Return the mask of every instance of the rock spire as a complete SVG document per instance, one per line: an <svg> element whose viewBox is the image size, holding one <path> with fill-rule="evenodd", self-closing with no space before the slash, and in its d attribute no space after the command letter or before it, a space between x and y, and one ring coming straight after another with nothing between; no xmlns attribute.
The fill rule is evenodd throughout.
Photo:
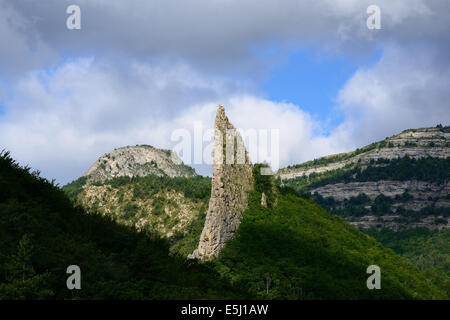
<svg viewBox="0 0 450 320"><path fill-rule="evenodd" d="M222 248L225 246L226 241L233 237L240 223L243 213L248 205L248 193L253 187L253 167L243 142L241 135L229 121L225 113L224 107L221 104L218 109L215 121L215 133L213 147L213 155L214 159L211 192L211 196L205 223L200 239L198 247L188 258L197 258L201 260L208 260L217 256Z"/></svg>

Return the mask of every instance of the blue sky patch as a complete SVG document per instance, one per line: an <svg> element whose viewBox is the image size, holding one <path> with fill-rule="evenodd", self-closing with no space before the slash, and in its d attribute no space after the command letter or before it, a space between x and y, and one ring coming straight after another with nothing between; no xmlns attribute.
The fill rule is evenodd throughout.
<svg viewBox="0 0 450 320"><path fill-rule="evenodd" d="M292 103L299 106L303 110L309 113L318 121L323 124L323 133L327 134L340 123L344 120L344 115L334 108L336 104L335 100L339 91L357 70L359 68L369 66L375 64L381 57L382 53L382 49L377 49L372 55L357 63L352 62L348 56L331 56L323 54L319 54L310 49L301 48L291 51L286 57L272 68L267 79L261 84L267 99Z"/></svg>

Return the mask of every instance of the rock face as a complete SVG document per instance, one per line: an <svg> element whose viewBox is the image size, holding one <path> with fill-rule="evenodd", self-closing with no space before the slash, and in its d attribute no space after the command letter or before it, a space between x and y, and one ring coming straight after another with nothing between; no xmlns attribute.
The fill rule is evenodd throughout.
<svg viewBox="0 0 450 320"><path fill-rule="evenodd" d="M450 127L437 126L432 128L408 129L399 134L348 153L343 153L329 156L279 170L277 175L281 184L291 186L302 192L312 194L315 200L320 202L330 211L341 215L348 221L361 229L376 228L388 228L396 231L409 228L424 227L431 229L450 228L450 219L447 215L450 211L450 185L447 174L441 169L448 167L450 152ZM428 162L425 172L434 177L438 176L442 179L421 181L415 176L412 169L400 170L405 177L394 175L391 164L406 156L411 159L427 159L432 158L434 162ZM364 179L358 178L357 169L361 173L368 169L378 168L379 175ZM339 175L351 171L352 175L345 178ZM390 199L379 198L377 203L376 199L382 195ZM335 177L330 181L326 185L327 178ZM321 179L326 182L320 184ZM385 174L380 174L385 170Z"/></svg>
<svg viewBox="0 0 450 320"><path fill-rule="evenodd" d="M379 159L386 159L390 160L400 158L406 156L417 159L426 157L441 158L448 158L450 155L450 149L449 145L450 137L450 132L441 130L438 128L423 128L419 129L412 129L406 130L399 134L352 152L327 156L319 159L321 163L316 165L313 160L299 165L283 168L278 171L277 175L282 180L288 180L303 176L308 176L313 173L323 173L329 171L354 165L358 163L363 165Z"/></svg>
<svg viewBox="0 0 450 320"><path fill-rule="evenodd" d="M414 228L423 227L430 229L446 229L450 228L450 218L442 215L436 214L423 217L413 217L395 214L399 206L407 210L418 211L427 207L446 208L450 208L450 200L447 198L450 193L450 185L447 180L444 184L413 180L399 181L379 180L381 181L355 182L330 184L309 190L313 194L318 194L325 198L332 198L337 201L341 202L363 194L367 195L373 203L374 199L381 194L394 199L391 206L393 213L380 216L366 215L359 217L343 217L348 221L360 229L379 228L388 228L395 231ZM400 196L406 192L412 197L406 201L400 199L396 200L395 196ZM437 225L436 221L442 222Z"/></svg>
<svg viewBox="0 0 450 320"><path fill-rule="evenodd" d="M208 260L218 255L221 249L224 247L227 240L233 237L240 223L243 213L248 205L248 193L253 187L253 180L252 165L244 146L242 138L235 128L229 121L225 113L224 107L220 105L218 109L215 121L215 134L213 146L213 153L214 159L211 192L211 196L205 223L200 239L198 247L189 257L204 260Z"/></svg>
<svg viewBox="0 0 450 320"><path fill-rule="evenodd" d="M450 221L450 218L442 216L430 216L417 219L406 219L402 216L393 214L394 215L386 215L378 217L371 215L364 216L358 219L350 218L346 220L353 225L362 230L366 229L375 228L377 229L382 228L386 228L395 231L405 230L405 224L407 224L407 229L422 228L426 228L430 230L437 230L448 229L447 225ZM442 224L437 225L435 222L436 219L442 219L443 221L447 221L447 224Z"/></svg>
<svg viewBox="0 0 450 320"><path fill-rule="evenodd" d="M146 145L139 146L130 146L118 148L111 152L100 157L89 169L83 176L87 177L91 180L98 181L102 181L121 176L144 176L152 174L160 176L166 175L170 177L191 177L196 175L194 170L187 166L183 165L181 160L175 153L168 150L159 149Z"/></svg>
<svg viewBox="0 0 450 320"><path fill-rule="evenodd" d="M268 208L266 207L268 207L267 203L267 199L265 194L263 191L261 198L261 203L260 201L261 206Z"/></svg>
<svg viewBox="0 0 450 320"><path fill-rule="evenodd" d="M424 202L433 202L436 198L446 203L445 198L450 192L450 184L446 183L442 183L442 184L429 182L412 180L400 181L381 180L380 181L354 182L330 184L309 190L312 194L317 193L325 198L332 197L338 201L348 200L352 197L356 197L360 194L364 193L372 200L382 193L386 196L393 197L400 195L407 191L414 199L423 201ZM426 203L420 207L422 208L430 204ZM433 201L428 201L429 197L433 198Z"/></svg>

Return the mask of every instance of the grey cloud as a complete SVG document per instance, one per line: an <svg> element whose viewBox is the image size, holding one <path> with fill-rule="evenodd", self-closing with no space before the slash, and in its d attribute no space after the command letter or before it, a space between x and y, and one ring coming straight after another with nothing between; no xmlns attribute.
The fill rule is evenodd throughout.
<svg viewBox="0 0 450 320"><path fill-rule="evenodd" d="M184 64L161 67L133 62L128 71L112 68L91 58L68 61L50 72L42 71L33 72L17 80L8 93L9 98L5 105L6 113L0 116L0 146L12 151L15 158L22 163L41 169L45 177L56 177L59 182L66 182L82 174L97 157L119 146L134 144L149 144L167 148L174 119L195 104L203 104L230 94L236 86L228 79L205 77ZM194 118L202 115L194 114Z"/></svg>
<svg viewBox="0 0 450 320"><path fill-rule="evenodd" d="M433 48L416 49L413 55L404 47L392 46L386 48L382 59L372 69L359 70L347 83L341 90L338 97L339 108L346 114L346 121L334 133L338 135L340 130L351 133L346 138L352 141L355 146L361 146L375 140L379 140L408 128L434 126L440 123L445 125L450 123L450 90L450 65L443 65L437 57L441 54Z"/></svg>
<svg viewBox="0 0 450 320"><path fill-rule="evenodd" d="M294 163L331 152L345 151L410 127L433 125L438 121L449 121L448 112L450 68L449 53L450 35L449 2L416 0L404 1L376 0L382 11L382 30L367 30L365 23L367 16L365 9L373 0L274 1L270 0L140 1L74 0L10 1L0 0L0 77L14 76L14 80L0 82L0 95L10 97L5 106L6 113L0 117L0 145L12 150L18 159L37 168L42 168L45 175L65 182L81 174L95 158L115 147L132 143L148 143L165 148L171 127L202 117L203 106L228 101L233 105L231 112L237 114L243 110L256 110L264 104L266 113L251 120L264 122L273 118L275 123L288 123L289 117L276 116L284 109L297 109L298 113L285 129L296 133L284 142L285 163ZM259 100L256 81L271 65L268 59L258 59L258 50L271 46L281 47L281 53L295 45L311 45L331 53L344 53L356 59L379 46L384 48L382 60L372 68L359 70L348 82L339 95L338 106L346 115L345 122L328 137L314 136L308 128L315 127L307 115L302 115L298 106L287 106ZM65 28L66 6L76 3L82 7L82 31L70 31ZM254 98L233 100L229 97L252 93ZM189 114L185 117L179 115L184 111Z"/></svg>
<svg viewBox="0 0 450 320"><path fill-rule="evenodd" d="M19 13L14 10L4 2L0 0L0 40L1 44L0 57L0 70L2 75L11 74L33 68L52 61L55 57L54 52L41 40L37 31L32 28L32 23Z"/></svg>
<svg viewBox="0 0 450 320"><path fill-rule="evenodd" d="M382 30L372 31L367 29L365 24L367 16L365 9L374 1L328 1L300 1L296 0L286 1L255 0L239 1L230 0L200 1L153 0L149 1L132 0L126 1L89 0L67 1L56 0L36 1L17 0L8 4L23 19L29 22L24 32L32 31L48 46L56 51L71 55L123 55L141 59L150 59L162 56L184 59L199 68L224 72L228 70L255 73L262 67L252 55L252 46L275 44L280 46L310 43L331 52L336 50L351 54L369 52L382 41L409 42L427 42L439 46L450 43L450 23L447 15L450 5L447 1L393 1L381 0L377 1L382 10ZM65 28L66 6L75 3L82 7L82 30L70 31Z"/></svg>

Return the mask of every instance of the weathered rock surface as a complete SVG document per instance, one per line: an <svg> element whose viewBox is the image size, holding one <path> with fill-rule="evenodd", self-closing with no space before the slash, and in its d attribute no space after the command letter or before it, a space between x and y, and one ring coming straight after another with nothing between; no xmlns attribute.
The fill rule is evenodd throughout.
<svg viewBox="0 0 450 320"><path fill-rule="evenodd" d="M145 145L139 146L130 146L118 148L111 152L100 157L89 169L83 176L87 176L91 180L102 181L121 176L144 176L152 174L160 176L165 175L172 177L191 177L196 175L194 170L187 166L183 165L181 160L175 153L168 150L157 149L153 147Z"/></svg>
<svg viewBox="0 0 450 320"><path fill-rule="evenodd" d="M418 211L427 207L450 207L450 200L447 198L450 193L450 184L447 182L441 184L415 180L405 181L397 181L381 180L379 181L340 183L326 185L311 190L312 194L318 193L325 198L333 197L336 201L348 200L361 194L366 194L372 201L381 194L393 198L401 195L406 192L413 197L408 201L394 200L392 207L394 214L399 206L406 210ZM434 215L420 218L414 217L408 217L392 214L387 214L382 216L367 215L360 217L345 217L346 220L361 229L378 228L388 228L395 231L420 227L425 227L432 230L437 229L450 228L450 218L438 215ZM436 224L437 219L442 223ZM442 221L448 221L443 224Z"/></svg>
<svg viewBox="0 0 450 320"><path fill-rule="evenodd" d="M439 214L431 214L429 208L450 208L450 185L447 180L440 183L413 180L401 181L385 180L358 182L349 182L339 181L318 187L308 186L309 181L326 176L328 172L338 169L342 172L358 168L363 171L370 165L378 167L387 166L388 160L392 160L405 157L417 159L429 157L434 158L447 159L450 155L449 140L450 136L449 127L410 129L379 142L367 146L352 152L332 155L298 165L280 169L277 174L283 184L295 184L298 180L300 191L319 195L326 199L333 198L334 202L328 202L331 209L338 209L345 219L362 229L374 227L379 228L385 227L395 230L423 227L431 229L450 228L449 217L438 215L446 210L433 210ZM369 214L361 215L361 211L355 214L345 205L344 200L350 200L362 194L368 195L370 202L363 205L366 212L370 212L375 198L381 194L391 198L390 207L383 215L374 216ZM428 212L426 217L408 216L404 211L419 211L423 209ZM407 199L401 196L407 193ZM385 160L378 163L379 158Z"/></svg>
<svg viewBox="0 0 450 320"><path fill-rule="evenodd" d="M427 201L429 197L436 198L436 197L443 198L450 194L450 184L446 183L441 184L414 180L404 181L397 181L382 180L378 181L356 182L330 184L310 190L311 193L319 193L323 198L332 197L339 202L352 197L356 197L360 194L364 193L372 200L382 193L386 196L393 197L403 194L406 191L416 199L424 201Z"/></svg>
<svg viewBox="0 0 450 320"><path fill-rule="evenodd" d="M261 198L261 203L260 201L261 206L266 207L266 209L268 205L267 204L267 199L265 194L263 191Z"/></svg>
<svg viewBox="0 0 450 320"><path fill-rule="evenodd" d="M374 148L362 153L354 155L351 153L345 153L323 157L323 159L338 159L337 161L331 161L325 165L309 166L308 162L298 167L289 167L280 169L276 175L283 180L287 180L302 176L308 176L312 173L322 173L328 171L334 170L358 163L363 164L369 164L371 160L386 159L392 160L406 156L417 159L427 157L442 158L446 158L450 156L450 149L448 143L450 139L450 133L446 132L442 132L437 128L421 128L423 129L406 130L399 134L384 140L383 147ZM339 157L348 159L339 161Z"/></svg>
<svg viewBox="0 0 450 320"><path fill-rule="evenodd" d="M417 219L410 219L397 215L387 215L379 216L367 215L356 219L354 218L347 218L346 220L351 224L355 226L360 229L368 229L373 228L377 229L384 228L390 229L394 231L398 231L407 229L422 228L426 228L431 230L435 230L448 229L450 222L450 218L442 216L430 216L424 217ZM447 224L436 224L435 222L436 218L447 222Z"/></svg>
<svg viewBox="0 0 450 320"><path fill-rule="evenodd" d="M252 165L244 145L242 138L228 119L223 106L219 106L215 121L215 134L213 146L213 153L214 159L211 192L211 196L205 223L200 239L198 247L188 258L197 258L201 260L208 260L218 255L220 251L225 245L226 241L233 237L240 223L243 213L248 206L248 193L253 187L253 180Z"/></svg>

